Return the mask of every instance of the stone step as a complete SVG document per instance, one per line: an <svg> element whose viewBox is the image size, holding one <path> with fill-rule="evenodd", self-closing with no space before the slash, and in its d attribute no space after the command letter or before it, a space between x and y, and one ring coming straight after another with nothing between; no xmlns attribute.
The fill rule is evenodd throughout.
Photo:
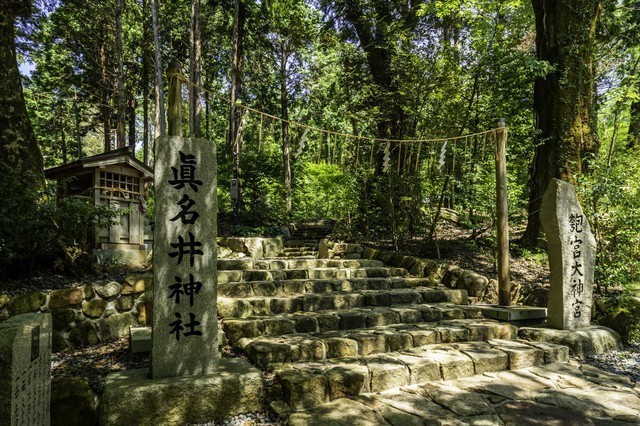
<svg viewBox="0 0 640 426"><path fill-rule="evenodd" d="M411 289L369 290L358 292L350 292L340 291L322 294L309 293L283 297L260 296L239 298L219 297L217 301L218 315L224 318L247 318L253 316L286 314L298 312L321 312L329 310L339 310L370 307L389 307L404 308L404 305L415 305L439 303L446 302L459 305L467 305L467 290L455 289L420 287L416 287ZM407 308L411 310L404 315L407 320L412 317L421 317L425 315L419 308ZM481 315L477 307L472 308Z"/></svg>
<svg viewBox="0 0 640 426"><path fill-rule="evenodd" d="M302 251L298 252L284 253L280 253L278 257L283 258L316 258L318 254L318 251Z"/></svg>
<svg viewBox="0 0 640 426"><path fill-rule="evenodd" d="M364 267L382 267L385 265L380 261L363 259L359 260L321 259L304 259L300 260L294 259L289 260L271 259L250 259L220 259L217 261L218 271L229 270L273 270L296 269L304 269L334 267L341 268L349 268L354 269Z"/></svg>
<svg viewBox="0 0 640 426"><path fill-rule="evenodd" d="M298 247L287 247L283 249L283 253L299 253L305 251L317 251L317 247L309 246L300 246Z"/></svg>
<svg viewBox="0 0 640 426"><path fill-rule="evenodd" d="M300 279L222 283L218 285L218 297L233 297L238 298L258 296L290 296L300 294L320 294L338 292L349 292L369 290L411 289L417 287L433 287L437 286L429 278L411 277L382 277L378 278L360 278L338 279ZM441 290L448 290L442 286Z"/></svg>
<svg viewBox="0 0 640 426"><path fill-rule="evenodd" d="M272 367L279 388L269 390L269 394L277 396L279 389L285 402L295 411L310 409L340 398L380 392L402 387L456 379L506 370L516 370L556 362L564 362L568 360L568 348L560 345L530 343L523 341L493 339L483 342L438 344L383 354L339 358L321 361L301 362L290 364L276 364Z"/></svg>
<svg viewBox="0 0 640 426"><path fill-rule="evenodd" d="M253 338L267 336L278 336L295 333L328 332L368 328L398 324L407 324L430 323L445 320L481 319L481 313L477 308L467 305L458 305L447 303L434 303L432 304L396 305L386 308L379 307L329 310L317 312L310 312L296 311L284 314L247 316L243 318L239 315L235 318L227 316L223 321L223 329L230 340L234 345L242 338ZM219 304L218 305L220 315L220 308L227 309ZM248 314L254 312L247 309Z"/></svg>
<svg viewBox="0 0 640 426"><path fill-rule="evenodd" d="M297 279L337 279L387 277L400 277L408 275L407 270L403 268L387 267L368 267L348 268L326 267L322 268L296 269L272 270L257 269L243 270L222 270L218 271L218 284L237 282L262 281Z"/></svg>
<svg viewBox="0 0 640 426"><path fill-rule="evenodd" d="M241 338L236 345L251 362L255 366L265 369L276 363L288 363L316 361L338 358L362 356L407 350L432 344L486 341L492 339L513 339L517 337L517 327L491 320L466 319L460 320L441 321L433 323L384 325L365 329L344 330L329 332L305 333L291 334L274 337Z"/></svg>
<svg viewBox="0 0 640 426"><path fill-rule="evenodd" d="M379 393L366 393L350 398L336 397L350 389L341 387L335 380L329 381L343 372L339 369L319 383L332 384L336 392L321 394L316 387L317 394L332 402L290 415L287 424L291 426L360 425L564 425L626 425L640 423L640 398L637 388L627 376L614 374L585 364L579 365L557 362L513 371L490 372L465 378L402 387ZM306 400L294 399L297 404L305 406ZM272 407L278 404L285 406L282 400L271 403ZM289 390L295 389L294 382L288 382ZM357 372L348 377L358 380ZM300 395L294 391L291 395Z"/></svg>
<svg viewBox="0 0 640 426"><path fill-rule="evenodd" d="M285 242L284 245L285 248L294 248L304 246L310 246L316 249L317 249L319 242L320 239L292 239Z"/></svg>

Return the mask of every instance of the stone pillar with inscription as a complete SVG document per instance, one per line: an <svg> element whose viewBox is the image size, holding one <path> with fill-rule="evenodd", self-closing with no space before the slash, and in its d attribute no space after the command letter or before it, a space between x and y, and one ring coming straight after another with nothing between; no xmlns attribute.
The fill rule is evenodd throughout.
<svg viewBox="0 0 640 426"><path fill-rule="evenodd" d="M154 181L155 185L155 225L153 251L154 284L151 365L151 377L155 379L168 377L201 375L215 372L219 359L217 339L217 293L216 238L217 234L216 217L217 212L216 191L216 145L209 140L166 136L156 140Z"/></svg>
<svg viewBox="0 0 640 426"><path fill-rule="evenodd" d="M31 313L12 317L5 321L0 323L0 425L43 425L48 426L50 422L51 356L52 328L51 314Z"/></svg>
<svg viewBox="0 0 640 426"><path fill-rule="evenodd" d="M588 222L579 202L573 185L557 179L553 179L543 197L540 215L541 222L548 241L548 251L550 267L550 286L548 302L548 324L554 328L566 330L582 328L590 326L596 252L596 243Z"/></svg>

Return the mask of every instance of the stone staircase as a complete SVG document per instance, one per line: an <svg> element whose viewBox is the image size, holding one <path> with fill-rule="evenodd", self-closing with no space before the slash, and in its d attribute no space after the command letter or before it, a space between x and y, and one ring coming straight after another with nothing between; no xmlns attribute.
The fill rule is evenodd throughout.
<svg viewBox="0 0 640 426"><path fill-rule="evenodd" d="M330 260L292 257L285 259L218 260L218 312L230 344L259 368L273 374L266 395L276 411L291 410L295 412L315 408L339 398L361 396L405 386L457 379L506 370L514 370L568 360L569 351L566 346L518 340L516 326L484 318L479 308L469 305L466 290L443 287L426 278L411 277L406 269L387 267L377 260Z"/></svg>
<svg viewBox="0 0 640 426"><path fill-rule="evenodd" d="M285 242L283 252L278 256L284 258L313 258L317 257L318 251L318 245L319 241L331 233L336 223L336 220L326 219L307 219L296 224L292 232L291 238Z"/></svg>

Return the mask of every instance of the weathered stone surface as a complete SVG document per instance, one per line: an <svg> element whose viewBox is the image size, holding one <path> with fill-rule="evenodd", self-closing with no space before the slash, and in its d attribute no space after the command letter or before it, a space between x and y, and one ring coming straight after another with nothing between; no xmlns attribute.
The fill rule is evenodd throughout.
<svg viewBox="0 0 640 426"><path fill-rule="evenodd" d="M238 414L261 411L263 407L264 384L261 373L247 362L240 359L221 359L216 374L200 375L189 377L175 377L151 380L147 376L148 370L131 370L109 375L101 399L100 424L109 425L122 425L145 424L151 425L188 424L201 424L213 421L218 422Z"/></svg>
<svg viewBox="0 0 640 426"><path fill-rule="evenodd" d="M46 295L41 292L35 292L33 293L29 293L13 297L6 304L10 316L40 311L41 306L46 302Z"/></svg>
<svg viewBox="0 0 640 426"><path fill-rule="evenodd" d="M465 355L461 352L449 347L442 346L437 348L431 347L424 347L406 352L413 356L417 356L438 364L440 367L440 371L444 380L450 380L462 377L468 377L474 375L474 366L471 358Z"/></svg>
<svg viewBox="0 0 640 426"><path fill-rule="evenodd" d="M358 353L358 345L356 341L352 339L344 338L335 337L331 338L324 339L326 347L326 354L327 358L340 358L352 356L356 356Z"/></svg>
<svg viewBox="0 0 640 426"><path fill-rule="evenodd" d="M489 282L488 278L485 277L470 270L465 270L458 278L456 288L462 289L466 289L469 296L478 297L483 295Z"/></svg>
<svg viewBox="0 0 640 426"><path fill-rule="evenodd" d="M354 362L340 364L328 370L325 374L327 378L329 389L329 397L331 400L339 398L353 396L370 391L370 384L369 369L363 364L359 364Z"/></svg>
<svg viewBox="0 0 640 426"><path fill-rule="evenodd" d="M370 373L371 383L371 392L377 392L409 384L408 379L408 373L406 365L393 357L385 355L369 356L365 360Z"/></svg>
<svg viewBox="0 0 640 426"><path fill-rule="evenodd" d="M508 366L508 355L503 351L493 348L488 344L479 344L461 344L457 345L458 350L471 358L473 362L475 370L475 374L482 374L486 372L492 372L506 370Z"/></svg>
<svg viewBox="0 0 640 426"><path fill-rule="evenodd" d="M295 369L289 369L277 372L277 377L282 385L285 399L291 408L296 411L316 406L325 403L329 401L329 396L327 390L327 378L318 371L307 371Z"/></svg>
<svg viewBox="0 0 640 426"><path fill-rule="evenodd" d="M576 330L558 330L542 327L523 327L519 329L518 334L520 338L531 341L551 343L569 347L571 354L575 356L584 357L608 352L612 350L620 350L622 346L619 335L612 330L601 326L592 326Z"/></svg>
<svg viewBox="0 0 640 426"><path fill-rule="evenodd" d="M77 315L76 311L73 309L59 309L57 310L51 311L52 321L52 326L54 331L60 331L64 329L76 319Z"/></svg>
<svg viewBox="0 0 640 426"><path fill-rule="evenodd" d="M78 305L83 301L84 297L84 293L82 288L76 288L72 289L54 290L50 293L49 304L49 309L55 309L68 307Z"/></svg>
<svg viewBox="0 0 640 426"><path fill-rule="evenodd" d="M596 243L587 219L580 205L573 185L554 178L545 192L540 213L540 220L547 237L550 268L550 286L547 324L554 328L571 330L590 326L596 247Z"/></svg>
<svg viewBox="0 0 640 426"><path fill-rule="evenodd" d="M227 336L233 344L243 337L250 338L261 336L261 322L250 320L225 320L224 329Z"/></svg>
<svg viewBox="0 0 640 426"><path fill-rule="evenodd" d="M509 369L514 370L530 367L542 364L544 364L544 351L533 346L518 342L509 340L492 339L487 342L495 348L507 353L509 361Z"/></svg>
<svg viewBox="0 0 640 426"><path fill-rule="evenodd" d="M68 339L73 345L78 346L90 346L98 344L100 342L100 338L98 335L97 328L94 322L89 320L85 320L76 324L69 333Z"/></svg>
<svg viewBox="0 0 640 426"><path fill-rule="evenodd" d="M129 334L129 328L137 325L135 317L129 313L122 313L118 314L115 314L101 320L100 322L102 335L103 339L108 339L110 338L124 336Z"/></svg>
<svg viewBox="0 0 640 426"><path fill-rule="evenodd" d="M418 384L441 379L439 364L427 359L406 354L398 355L393 357L407 366L409 375L409 384Z"/></svg>
<svg viewBox="0 0 640 426"><path fill-rule="evenodd" d="M571 410L555 407L530 401L510 401L502 405L496 406L496 411L501 419L506 424L517 424L538 425L543 426L548 425L577 426L595 426L597 423L592 419L582 413Z"/></svg>
<svg viewBox="0 0 640 426"><path fill-rule="evenodd" d="M57 377L51 380L51 424L56 425L81 426L96 424L97 420L96 403L95 396L86 379L77 377Z"/></svg>
<svg viewBox="0 0 640 426"><path fill-rule="evenodd" d="M344 398L341 398L317 408L291 415L288 422L288 426L359 426L382 425L387 423L380 413L371 409L370 407L360 402Z"/></svg>
<svg viewBox="0 0 640 426"><path fill-rule="evenodd" d="M120 312L129 311L133 308L134 304L134 300L133 295L128 295L126 296L122 296L116 300L115 305L116 310Z"/></svg>
<svg viewBox="0 0 640 426"><path fill-rule="evenodd" d="M430 383L422 386L422 390L428 394L433 401L461 416L468 416L490 414L494 412L493 408L479 395L475 393L462 390L447 383Z"/></svg>
<svg viewBox="0 0 640 426"><path fill-rule="evenodd" d="M554 406L583 413L589 416L598 417L625 418L626 422L640 423L640 398L635 392L606 388L592 388L588 389L572 388L567 389L545 389L535 396L535 401Z"/></svg>
<svg viewBox="0 0 640 426"><path fill-rule="evenodd" d="M96 319L101 317L105 310L108 304L108 302L104 300L100 299L96 299L88 302L84 301L82 304L82 312L87 318Z"/></svg>
<svg viewBox="0 0 640 426"><path fill-rule="evenodd" d="M141 293L147 291L151 289L153 284L153 273L148 272L140 274L130 275L126 277L123 284L121 288L121 292L123 295L132 294L136 294Z"/></svg>
<svg viewBox="0 0 640 426"><path fill-rule="evenodd" d="M50 379L52 332L51 314L30 314L18 315L0 323L0 379L0 423L10 425L43 425L48 426L50 422L50 396L51 384Z"/></svg>
<svg viewBox="0 0 640 426"><path fill-rule="evenodd" d="M120 284L114 281L108 281L106 282L98 283L94 284L93 288L98 295L102 298L106 300L110 300L114 298L119 295L122 287Z"/></svg>

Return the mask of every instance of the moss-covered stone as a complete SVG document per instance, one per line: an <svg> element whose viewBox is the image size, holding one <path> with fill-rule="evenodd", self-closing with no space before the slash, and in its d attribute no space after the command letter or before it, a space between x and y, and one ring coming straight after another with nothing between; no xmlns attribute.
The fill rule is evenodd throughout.
<svg viewBox="0 0 640 426"><path fill-rule="evenodd" d="M121 289L121 294L124 295L141 293L148 289L152 288L153 277L153 273L147 272L142 274L130 275L125 278L125 279Z"/></svg>
<svg viewBox="0 0 640 426"><path fill-rule="evenodd" d="M130 326L136 326L137 322L134 316L129 313L122 313L118 314L114 314L101 320L100 324L103 338L106 339L128 335Z"/></svg>
<svg viewBox="0 0 640 426"><path fill-rule="evenodd" d="M125 295L127 296L122 296L118 299L116 300L115 305L116 309L120 312L130 311L133 308L134 304L134 299L132 295Z"/></svg>
<svg viewBox="0 0 640 426"><path fill-rule="evenodd" d="M59 309L51 311L53 327L53 331L60 331L67 327L71 322L75 320L77 313L74 309Z"/></svg>
<svg viewBox="0 0 640 426"><path fill-rule="evenodd" d="M82 311L84 315L88 318L96 319L102 316L107 306L107 302L101 299L92 300L87 303L86 301L82 303Z"/></svg>
<svg viewBox="0 0 640 426"><path fill-rule="evenodd" d="M71 289L55 290L50 293L49 308L52 309L64 308L77 305L81 303L84 299L84 292L82 288L73 288Z"/></svg>
<svg viewBox="0 0 640 426"><path fill-rule="evenodd" d="M10 299L8 295L6 294L0 294L0 310L2 310Z"/></svg>
<svg viewBox="0 0 640 426"><path fill-rule="evenodd" d="M34 292L21 295L14 297L10 300L6 304L9 315L13 316L15 315L39 311L46 301L46 295L41 292Z"/></svg>
<svg viewBox="0 0 640 426"><path fill-rule="evenodd" d="M100 339L97 330L96 324L92 321L88 320L84 320L77 324L69 333L68 337L70 342L75 346L91 346L100 343Z"/></svg>
<svg viewBox="0 0 640 426"><path fill-rule="evenodd" d="M85 296L85 300L90 300L94 298L95 296L95 292L92 285L88 284L84 284L86 285L83 285L83 288Z"/></svg>

